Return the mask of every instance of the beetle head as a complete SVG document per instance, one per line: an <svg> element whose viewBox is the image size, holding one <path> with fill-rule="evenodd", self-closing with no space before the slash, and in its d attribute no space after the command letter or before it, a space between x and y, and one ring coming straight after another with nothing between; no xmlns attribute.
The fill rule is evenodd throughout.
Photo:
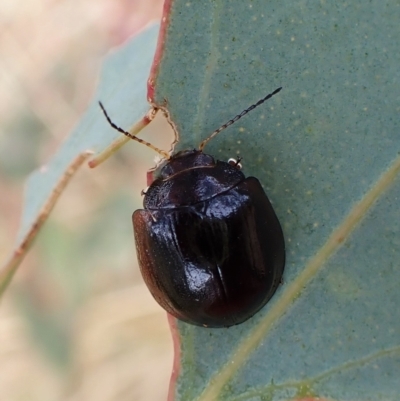
<svg viewBox="0 0 400 401"><path fill-rule="evenodd" d="M193 169L203 167L210 167L215 166L215 161L213 157L209 155L205 154L201 151L196 149L179 152L170 158L162 168L160 172L160 178L164 179L169 178L174 175L184 170Z"/></svg>

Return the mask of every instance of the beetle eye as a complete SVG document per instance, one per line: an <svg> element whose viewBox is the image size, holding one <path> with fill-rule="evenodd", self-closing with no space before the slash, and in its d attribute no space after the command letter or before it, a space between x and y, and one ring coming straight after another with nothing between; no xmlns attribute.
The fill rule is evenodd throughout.
<svg viewBox="0 0 400 401"><path fill-rule="evenodd" d="M240 170L242 169L242 164L240 163L241 159L240 157L236 158L238 159L230 158L228 161L229 164L235 167Z"/></svg>

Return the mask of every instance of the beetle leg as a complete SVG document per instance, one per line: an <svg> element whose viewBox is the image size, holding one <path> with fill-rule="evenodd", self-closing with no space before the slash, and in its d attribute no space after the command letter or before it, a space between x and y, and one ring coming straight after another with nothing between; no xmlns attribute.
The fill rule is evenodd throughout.
<svg viewBox="0 0 400 401"><path fill-rule="evenodd" d="M154 222L157 222L157 220L151 212L152 211L148 211L151 217Z"/></svg>

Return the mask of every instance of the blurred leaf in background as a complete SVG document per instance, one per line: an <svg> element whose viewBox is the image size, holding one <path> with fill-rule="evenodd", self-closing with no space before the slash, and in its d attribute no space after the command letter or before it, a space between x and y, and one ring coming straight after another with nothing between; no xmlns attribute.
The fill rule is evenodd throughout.
<svg viewBox="0 0 400 401"><path fill-rule="evenodd" d="M0 400L77 400L166 399L172 356L170 336L165 315L154 302L142 284L135 257L130 214L141 203L140 190L146 186L146 171L153 163L153 152L128 146L94 171L83 166L64 194L3 298L0 310ZM162 7L161 0L113 1L53 1L36 0L27 3L6 1L0 3L0 86L0 229L0 257L4 260L13 247L20 218L23 198L23 183L30 172L47 161L80 118L93 94L103 59L109 48L120 44L154 18L160 18ZM159 119L145 135L156 140L157 132L165 132L165 122ZM155 374L148 378L149 370Z"/></svg>

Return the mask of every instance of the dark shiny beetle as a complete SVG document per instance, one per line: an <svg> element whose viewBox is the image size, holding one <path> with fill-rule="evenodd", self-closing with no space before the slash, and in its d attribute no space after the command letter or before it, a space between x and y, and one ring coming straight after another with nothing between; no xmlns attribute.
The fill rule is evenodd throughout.
<svg viewBox="0 0 400 401"><path fill-rule="evenodd" d="M204 154L202 150L208 141L222 130L278 92L279 88L228 122L216 131L200 145L199 150L182 151L169 158L158 176L145 193L144 209L133 212L133 223L139 264L144 280L155 299L166 311L179 319L192 324L210 327L226 327L238 324L250 318L268 302L281 282L285 261L285 249L283 233L277 217L259 181L253 177L245 177L236 163L217 161L210 155ZM107 118L114 128L128 134L113 124L106 114Z"/></svg>

